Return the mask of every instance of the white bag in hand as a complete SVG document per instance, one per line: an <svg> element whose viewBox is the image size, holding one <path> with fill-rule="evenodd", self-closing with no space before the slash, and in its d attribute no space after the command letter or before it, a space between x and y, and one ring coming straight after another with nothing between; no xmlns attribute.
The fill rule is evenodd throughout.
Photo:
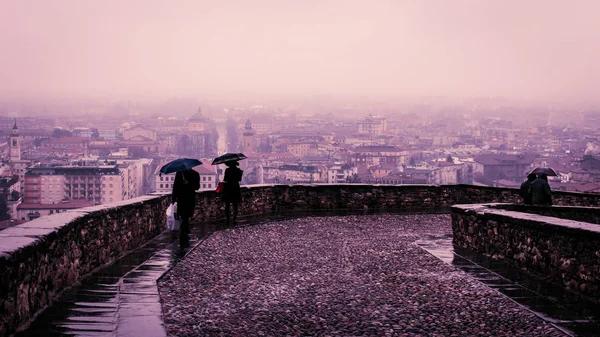
<svg viewBox="0 0 600 337"><path fill-rule="evenodd" d="M170 204L166 211L167 230L172 231L174 231L179 230L180 226L180 220L175 220L175 216L177 209L177 203Z"/></svg>

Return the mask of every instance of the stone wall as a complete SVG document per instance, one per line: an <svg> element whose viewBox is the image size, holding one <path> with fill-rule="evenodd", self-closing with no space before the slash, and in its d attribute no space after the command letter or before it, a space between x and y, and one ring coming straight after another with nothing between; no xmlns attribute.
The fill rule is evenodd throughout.
<svg viewBox="0 0 600 337"><path fill-rule="evenodd" d="M340 185L318 184L305 185L259 185L242 188L243 201L240 207L240 215L251 215L275 212L300 211L308 210L312 211L341 209L374 211L397 210L450 210L450 206L457 204L482 203L511 203L518 204L523 202L516 189L487 187L468 185L446 185L442 186L420 185L370 185L354 184ZM198 220L209 220L224 217L224 205L219 195L214 192L210 191L198 194L197 207ZM555 205L600 206L600 195L563 192L554 192L553 201Z"/></svg>
<svg viewBox="0 0 600 337"><path fill-rule="evenodd" d="M81 209L44 217L1 231L0 238L0 336L5 336L30 319L33 315L51 302L59 292L72 285L81 277L99 267L114 260L128 251L140 246L161 232L165 219L166 199L153 196L148 196L134 199L129 202Z"/></svg>
<svg viewBox="0 0 600 337"><path fill-rule="evenodd" d="M456 246L475 250L496 259L501 259L517 267L538 275L600 303L600 225L555 217L566 213L575 214L575 210L566 211L560 208L550 207L529 206L530 213L507 210L515 207L500 205L470 204L472 205L454 205L452 210L453 241ZM534 214L543 213L547 215Z"/></svg>
<svg viewBox="0 0 600 337"><path fill-rule="evenodd" d="M546 207L534 207L526 205L510 204L501 204L497 205L490 205L494 208L503 209L513 211L534 214L536 214L564 219L587 222L589 223L600 224L600 213L597 207L560 206Z"/></svg>
<svg viewBox="0 0 600 337"><path fill-rule="evenodd" d="M166 208L171 199L167 196L146 196L119 203L80 209L40 218L0 232L0 336L4 336L28 321L34 314L52 302L56 295L93 270L112 261L126 252L143 244L164 230ZM337 185L314 184L310 185L260 185L242 188L243 202L240 208L240 216L299 211L344 210L371 211L402 210L450 210L450 206L456 204L491 202L517 203L521 201L517 190L466 185L433 186L425 185L367 185L359 184ZM219 195L212 191L197 193L197 216L195 221L215 220L224 218L224 205ZM558 192L553 195L554 204L590 206L597 206L600 200L600 195Z"/></svg>

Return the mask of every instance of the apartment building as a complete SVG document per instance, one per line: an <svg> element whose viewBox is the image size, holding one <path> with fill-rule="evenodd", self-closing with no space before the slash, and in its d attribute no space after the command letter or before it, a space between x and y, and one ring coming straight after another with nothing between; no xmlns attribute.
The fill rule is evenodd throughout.
<svg viewBox="0 0 600 337"><path fill-rule="evenodd" d="M119 170L118 165L114 163L105 165L83 166L76 165L64 166L35 166L28 169L25 175L25 183L23 199L23 204L54 204L65 201L76 200L85 200L91 205L95 205L115 201L127 199L127 188L123 170Z"/></svg>
<svg viewBox="0 0 600 337"><path fill-rule="evenodd" d="M351 181L354 176L358 171L356 166L344 165L337 165L337 164L327 168L326 182L331 184L344 183Z"/></svg>
<svg viewBox="0 0 600 337"><path fill-rule="evenodd" d="M362 120L357 123L357 134L368 134L372 136L378 136L383 134L387 132L387 119L371 115L369 115Z"/></svg>

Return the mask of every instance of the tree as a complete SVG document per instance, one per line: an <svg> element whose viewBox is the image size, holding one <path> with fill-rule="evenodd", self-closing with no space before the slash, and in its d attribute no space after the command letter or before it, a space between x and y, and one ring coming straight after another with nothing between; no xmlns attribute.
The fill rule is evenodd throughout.
<svg viewBox="0 0 600 337"><path fill-rule="evenodd" d="M130 154L132 158L136 159L141 158L149 158L149 156L148 152L143 149L142 147L135 146L129 148L129 154Z"/></svg>
<svg viewBox="0 0 600 337"><path fill-rule="evenodd" d="M358 174L354 173L352 176L348 176L347 178L347 182L350 183L361 183L361 180Z"/></svg>
<svg viewBox="0 0 600 337"><path fill-rule="evenodd" d="M8 212L8 208L6 199L6 195L0 195L0 221L2 221L7 220L11 218L9 213Z"/></svg>
<svg viewBox="0 0 600 337"><path fill-rule="evenodd" d="M449 154L446 159L446 162L453 163L453 159L451 155Z"/></svg>
<svg viewBox="0 0 600 337"><path fill-rule="evenodd" d="M70 131L61 129L60 128L56 128L53 130L52 137L56 138L71 137L71 135L72 135Z"/></svg>
<svg viewBox="0 0 600 337"><path fill-rule="evenodd" d="M33 141L33 143L36 148L41 146L42 141L46 138L35 138Z"/></svg>

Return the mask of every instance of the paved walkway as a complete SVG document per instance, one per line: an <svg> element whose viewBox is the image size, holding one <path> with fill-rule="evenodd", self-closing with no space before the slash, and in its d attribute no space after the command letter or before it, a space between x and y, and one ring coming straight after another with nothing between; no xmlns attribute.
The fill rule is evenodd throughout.
<svg viewBox="0 0 600 337"><path fill-rule="evenodd" d="M59 301L42 313L27 329L15 336L62 336L66 335L87 336L166 336L157 284L157 280L184 256L190 253L190 248L181 249L178 239L171 233L164 233L144 246L93 274L76 286L65 292ZM581 336L593 336L597 328L596 322L599 314L596 308L575 303L559 289L552 289L534 282L513 270L504 266L500 267L492 261L488 261L477 255L468 255L468 252L454 252L451 245L451 238L449 234L438 234L430 236L425 235L416 243L441 260L469 273L474 278L512 298L539 317L563 331L566 335ZM188 247L194 247L211 234L216 228L214 224L209 224L202 227L193 227ZM349 248L346 243L344 263L346 269L353 267L348 262ZM260 219L245 220L252 224L271 221L273 219Z"/></svg>
<svg viewBox="0 0 600 337"><path fill-rule="evenodd" d="M376 214L366 215L311 217L285 220L214 233L159 280L159 285L166 329L170 336L473 336L566 336L565 332L462 271L437 259L414 243L431 233L446 238L451 231L451 220L449 214Z"/></svg>
<svg viewBox="0 0 600 337"><path fill-rule="evenodd" d="M63 293L59 301L47 309L24 331L15 335L18 337L42 336L46 337L70 335L78 336L157 337L166 337L157 285L158 278L162 275L187 253L189 249L216 229L213 223L202 227L198 226L194 227L188 244L182 249L176 233L163 233L145 245L91 275L75 286Z"/></svg>
<svg viewBox="0 0 600 337"><path fill-rule="evenodd" d="M600 305L591 302L581 298L553 284L548 283L525 272L510 266L501 261L493 259L466 249L454 249L451 235L439 236L427 235L415 242L422 248L443 261L465 272L475 279L489 287L498 291L544 320L552 324L567 335L571 336L590 337L600 335Z"/></svg>

